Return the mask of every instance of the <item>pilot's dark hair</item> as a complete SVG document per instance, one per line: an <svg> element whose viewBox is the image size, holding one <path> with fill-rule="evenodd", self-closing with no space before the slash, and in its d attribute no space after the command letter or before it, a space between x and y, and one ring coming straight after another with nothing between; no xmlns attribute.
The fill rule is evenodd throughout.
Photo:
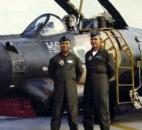
<svg viewBox="0 0 142 130"><path fill-rule="evenodd" d="M99 36L100 36L100 32L96 31L98 32L92 32L90 33L90 37Z"/></svg>
<svg viewBox="0 0 142 130"><path fill-rule="evenodd" d="M62 42L67 41L71 42L70 38L68 36L64 35L65 36L62 36L59 42L61 43Z"/></svg>

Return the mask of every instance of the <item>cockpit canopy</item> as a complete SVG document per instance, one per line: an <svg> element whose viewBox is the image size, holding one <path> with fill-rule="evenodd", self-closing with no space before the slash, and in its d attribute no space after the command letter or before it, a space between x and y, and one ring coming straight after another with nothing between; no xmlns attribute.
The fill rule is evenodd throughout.
<svg viewBox="0 0 142 130"><path fill-rule="evenodd" d="M30 37L37 35L45 36L57 34L63 33L67 31L66 27L62 20L57 16L53 14L44 14L40 16L31 23L25 30L22 34L23 36Z"/></svg>

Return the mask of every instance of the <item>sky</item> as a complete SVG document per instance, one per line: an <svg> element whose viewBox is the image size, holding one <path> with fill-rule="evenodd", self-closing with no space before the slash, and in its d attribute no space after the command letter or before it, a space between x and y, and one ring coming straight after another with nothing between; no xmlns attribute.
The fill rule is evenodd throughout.
<svg viewBox="0 0 142 130"><path fill-rule="evenodd" d="M66 14L64 10L59 7L55 2L54 0L0 0L0 6L1 4L0 11L0 35L11 34L15 34L22 33L27 26L36 18L40 15L46 13L52 13L57 15L62 18L65 14ZM142 28L142 13L141 15L142 9L142 0L110 0L113 5L117 8L128 24L128 25L133 27ZM86 17L93 17L97 15L99 13L104 10L96 1L97 0L84 0L83 11L84 12ZM71 0L77 5L75 6L79 6L78 2L81 0Z"/></svg>

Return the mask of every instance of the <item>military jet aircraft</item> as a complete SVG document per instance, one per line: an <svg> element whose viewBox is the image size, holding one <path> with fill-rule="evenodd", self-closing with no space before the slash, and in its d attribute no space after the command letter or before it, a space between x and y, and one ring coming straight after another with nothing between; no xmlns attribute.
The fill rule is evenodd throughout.
<svg viewBox="0 0 142 130"><path fill-rule="evenodd" d="M86 71L85 72L84 58L85 54L90 48L90 42L89 40L90 32L96 31L100 31L102 38L102 46L108 50L112 53L115 59L116 67L116 74L110 81L110 106L112 113L116 106L129 103L134 105L137 109L142 108L141 91L141 67L142 55L141 51L142 45L142 30L134 28L129 27L120 14L111 3L107 0L97 0L98 2L107 12L100 14L93 18L85 18L81 11L83 0L80 1L80 5L79 9L75 8L72 3L68 0L55 0L55 2L61 6L67 13L66 17L60 18L54 14L49 13L41 15L30 24L24 31L24 32L18 35L12 35L0 36L0 53L1 51L0 60L0 115L8 116L27 117L43 116L47 116L52 108L52 94L54 86L52 80L48 76L48 67L49 59L53 56L59 52L59 39L64 35L68 35L72 40L72 45L71 49L82 61L84 69L84 73L77 87L78 91L79 99L79 103L81 104L83 93ZM48 103L48 109L46 107Z"/></svg>

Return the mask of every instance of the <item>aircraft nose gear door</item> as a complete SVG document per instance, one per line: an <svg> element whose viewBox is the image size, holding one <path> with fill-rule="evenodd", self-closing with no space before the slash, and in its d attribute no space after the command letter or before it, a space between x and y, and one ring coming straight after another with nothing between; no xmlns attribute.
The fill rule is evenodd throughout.
<svg viewBox="0 0 142 130"><path fill-rule="evenodd" d="M107 37L104 39L102 44L104 48L106 48L111 53L112 53L115 59L116 67L116 73L115 77L116 83L116 101L117 105L128 103L133 103L131 100L130 102L129 91L132 90L131 93L133 99L134 95L135 88L134 83L134 64L133 53L131 49L121 33L117 30L108 28L102 28L104 29L99 29L99 31L103 32ZM127 96L129 100L123 100L121 96L122 94L120 90L127 90L127 92L128 96ZM125 78L121 75L126 75L126 77L130 77L129 78L128 82L125 82Z"/></svg>

